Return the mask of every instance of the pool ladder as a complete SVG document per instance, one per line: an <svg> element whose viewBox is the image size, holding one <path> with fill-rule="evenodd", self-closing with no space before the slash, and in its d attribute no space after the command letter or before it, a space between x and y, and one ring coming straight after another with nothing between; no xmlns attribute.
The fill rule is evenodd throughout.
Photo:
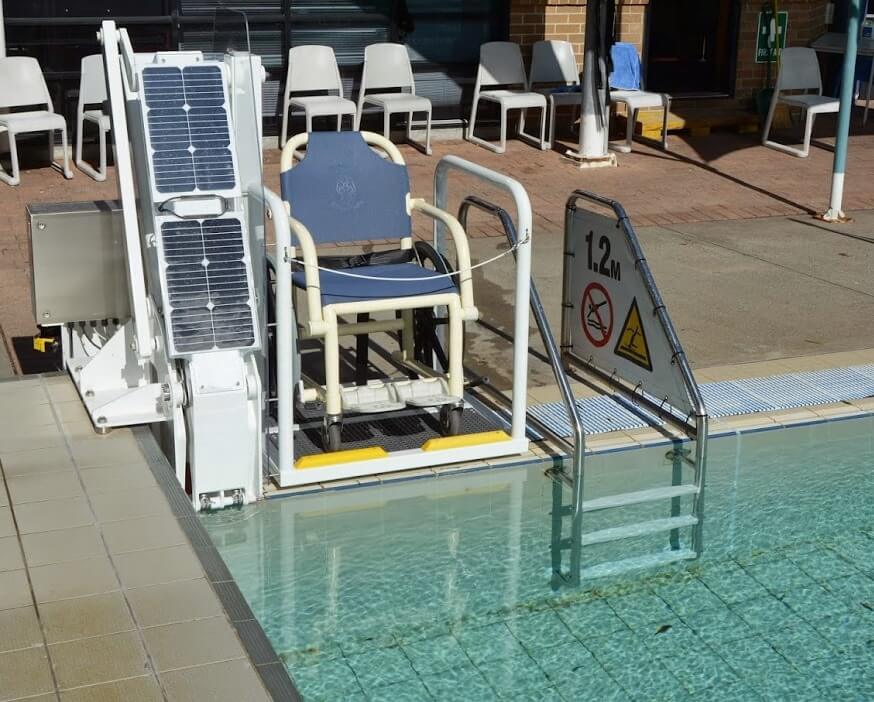
<svg viewBox="0 0 874 702"><path fill-rule="evenodd" d="M585 432L559 348L548 322L536 284L532 278L530 285L530 306L572 427L572 450L569 474L564 466L551 469L548 474L553 478L551 555L554 587L579 585L582 581L696 558L702 552L703 502L703 445L706 440L706 426L699 425L695 460L690 459L686 450L678 445L666 455L673 463L672 482L670 486L624 493L588 500L584 499ZM635 538L658 533L669 533L668 548L660 552L582 567L582 548L587 546ZM583 517L586 513L669 500L671 516L588 532L583 532ZM461 202L458 219L466 230L468 211L475 208L495 216L500 222L511 246L517 246L518 237L512 218L504 209L477 196L468 196ZM692 527L691 548L683 548L679 537L680 529ZM693 483L682 483L684 463L694 468ZM682 497L692 497L691 514L680 515ZM572 500L568 505L564 503L564 486L570 487ZM565 551L569 553L569 568L563 568ZM566 537L564 523L570 518L570 533ZM566 443L566 437L555 437Z"/></svg>

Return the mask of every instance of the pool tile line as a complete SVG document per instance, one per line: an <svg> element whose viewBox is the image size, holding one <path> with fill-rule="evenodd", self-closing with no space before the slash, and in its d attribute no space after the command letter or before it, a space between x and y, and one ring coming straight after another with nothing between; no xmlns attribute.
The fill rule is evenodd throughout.
<svg viewBox="0 0 874 702"><path fill-rule="evenodd" d="M134 427L133 434L152 473L170 505L178 524L187 537L206 574L207 579L217 596L246 653L268 694L278 702L304 702L282 662L232 577L224 561L195 513L189 500L176 479L175 473L156 443L153 434L145 427Z"/></svg>

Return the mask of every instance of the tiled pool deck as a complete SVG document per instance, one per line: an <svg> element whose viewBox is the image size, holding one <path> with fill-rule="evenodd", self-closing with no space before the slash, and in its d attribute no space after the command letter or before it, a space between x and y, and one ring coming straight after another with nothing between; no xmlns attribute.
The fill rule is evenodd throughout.
<svg viewBox="0 0 874 702"><path fill-rule="evenodd" d="M0 647L0 700L257 700L270 698L238 635L239 625L218 597L215 577L210 579L133 432L124 429L96 437L68 378L56 376L0 382ZM577 620L579 602L573 596L535 611L505 613L426 642L409 638L371 660L346 660L345 655L300 662L296 675L318 675L319 665L342 666L354 680L366 675L359 667L398 665L415 684L384 689L366 699L412 700L417 689L437 699L458 686L488 686L503 699L578 699L568 693L586 688L591 700L629 699L628 668L620 686L614 667L631 663L612 656L613 647L664 658L664 699L717 699L715 691L743 685L734 675L715 681L708 678L710 656L716 656L745 680L758 675L800 684L815 669L818 679L829 680L829 699L874 699L869 670L874 669L874 569L870 546L874 534L863 530L835 543L813 543L765 558L736 559L718 564L719 579L693 567L686 574L682 601L673 600L659 582L642 580L633 592L605 589L598 622ZM850 402L715 420L712 432L752 430L874 412L874 398ZM874 350L703 370L698 379L712 381L874 363ZM589 437L590 451L649 445L666 439L662 430L640 429ZM820 648L774 649L768 639L787 627L805 631L799 640L820 642ZM470 660L464 639L485 636L500 642L500 655ZM554 402L554 388L532 389L530 402ZM776 568L789 590L769 590ZM821 690L799 690L794 699L820 699ZM533 450L533 458L553 455L555 450L544 444ZM872 614L863 627L856 624L859 607ZM805 605L816 601L817 619L805 618ZM767 694L767 685L756 693L765 699L791 699ZM501 686L512 668L513 690ZM731 581L730 591L713 585Z"/></svg>
<svg viewBox="0 0 874 702"><path fill-rule="evenodd" d="M69 701L119 700L142 702L157 700L269 700L268 696L233 627L131 431L118 429L105 437L96 437L73 387L65 375L0 382L0 468L4 482L0 495L0 700Z"/></svg>

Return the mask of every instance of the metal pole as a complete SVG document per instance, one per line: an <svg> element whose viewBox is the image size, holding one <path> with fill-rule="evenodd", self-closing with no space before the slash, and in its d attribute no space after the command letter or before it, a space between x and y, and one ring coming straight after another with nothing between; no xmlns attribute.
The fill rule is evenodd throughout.
<svg viewBox="0 0 874 702"><path fill-rule="evenodd" d="M578 151L567 150L566 155L579 161L580 167L616 166L615 155L607 149L608 108L606 97L606 66L604 57L600 55L601 35L606 30L603 20L606 9L604 0L587 0L584 42L584 57L581 90L581 110Z"/></svg>
<svg viewBox="0 0 874 702"><path fill-rule="evenodd" d="M849 5L848 12L847 39L841 80L840 107L836 137L833 173L829 209L823 216L824 220L834 222L846 221L846 217L842 209L842 203L846 166L849 130L854 99L854 83L862 7L861 0L848 0Z"/></svg>

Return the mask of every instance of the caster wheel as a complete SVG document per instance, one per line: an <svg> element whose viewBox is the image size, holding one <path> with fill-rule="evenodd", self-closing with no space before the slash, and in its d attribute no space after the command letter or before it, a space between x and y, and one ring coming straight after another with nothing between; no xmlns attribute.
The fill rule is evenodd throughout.
<svg viewBox="0 0 874 702"><path fill-rule="evenodd" d="M323 446L326 451L338 451L341 447L342 441L341 437L342 429L342 424L338 422L323 426L322 433Z"/></svg>
<svg viewBox="0 0 874 702"><path fill-rule="evenodd" d="M439 415L441 433L445 436L453 436L458 435L460 431L461 419L463 408L449 405L445 405L440 408Z"/></svg>

